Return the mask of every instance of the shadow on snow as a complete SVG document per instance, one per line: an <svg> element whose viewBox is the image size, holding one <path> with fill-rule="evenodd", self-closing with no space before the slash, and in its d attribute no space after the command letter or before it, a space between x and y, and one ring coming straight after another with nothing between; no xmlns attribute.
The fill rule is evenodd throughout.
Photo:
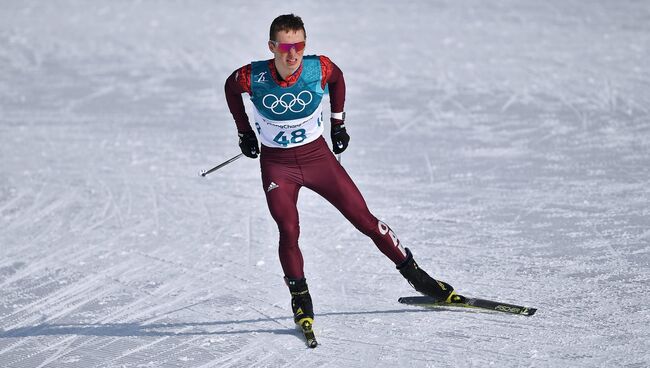
<svg viewBox="0 0 650 368"><path fill-rule="evenodd" d="M110 336L149 336L156 337L171 336L224 335L262 333L267 333L283 335L292 335L299 334L299 331L289 327L272 329L268 328L238 328L237 325L244 325L261 323L276 322L283 320L290 321L292 317L267 318L205 322L159 323L150 324L134 322L130 323L46 324L41 324L34 326L21 327L0 332L0 338L11 338L62 335ZM345 315L361 315L407 313L418 313L422 312L431 313L432 310L402 309L387 310L352 312L339 312L319 313L317 317ZM194 329L192 331L176 332L176 330L189 327ZM216 330L208 330L212 327L224 327Z"/></svg>

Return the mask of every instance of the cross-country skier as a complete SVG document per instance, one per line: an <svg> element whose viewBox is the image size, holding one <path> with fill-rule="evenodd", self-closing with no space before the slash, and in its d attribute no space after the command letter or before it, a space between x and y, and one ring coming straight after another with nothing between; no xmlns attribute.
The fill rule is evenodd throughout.
<svg viewBox="0 0 650 368"><path fill-rule="evenodd" d="M417 265L409 249L402 246L392 230L370 212L362 195L350 177L329 149L323 136L322 99L325 87L329 86L331 117L331 138L335 155L345 151L350 139L344 123L345 82L342 71L326 56L304 55L306 44L306 32L301 18L292 14L278 16L271 24L268 45L274 59L253 62L234 71L226 80L225 93L227 102L236 124L242 153L251 159L260 156L262 185L270 212L279 229L279 257L291 297L291 303L295 322L301 326L306 320L311 326L314 316L312 302L303 270L303 258L298 244L299 230L299 218L296 204L299 191L303 186L313 190L331 203L361 232L371 238L379 250L393 262L399 271L417 291L440 300L450 299L454 288L447 283L435 280ZM253 103L255 130L251 127L243 102L242 93L248 93ZM260 150L257 136L261 142Z"/></svg>

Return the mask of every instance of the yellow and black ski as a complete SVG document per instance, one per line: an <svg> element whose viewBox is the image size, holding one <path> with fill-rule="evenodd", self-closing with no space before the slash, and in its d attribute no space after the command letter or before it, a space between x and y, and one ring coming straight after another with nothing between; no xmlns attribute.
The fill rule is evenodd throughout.
<svg viewBox="0 0 650 368"><path fill-rule="evenodd" d="M450 307L473 308L484 310L494 311L527 316L531 316L535 314L537 310L536 308L526 307L512 304L493 301L484 299L467 297L461 295L453 294L449 301L440 301L434 298L427 296L418 296L402 297L398 299L398 302L405 304L426 307Z"/></svg>
<svg viewBox="0 0 650 368"><path fill-rule="evenodd" d="M313 320L310 318L303 318L296 324L303 334L306 340L306 343L309 348L313 348L317 347L318 343L315 337L313 329Z"/></svg>

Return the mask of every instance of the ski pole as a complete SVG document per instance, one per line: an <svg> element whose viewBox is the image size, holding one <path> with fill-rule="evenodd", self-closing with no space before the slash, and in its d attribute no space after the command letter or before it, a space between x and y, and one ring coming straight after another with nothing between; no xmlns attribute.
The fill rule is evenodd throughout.
<svg viewBox="0 0 650 368"><path fill-rule="evenodd" d="M204 177L209 174L229 164L243 156L243 153L241 153L237 155L218 165L206 171L207 170L201 170L199 173L200 176Z"/></svg>

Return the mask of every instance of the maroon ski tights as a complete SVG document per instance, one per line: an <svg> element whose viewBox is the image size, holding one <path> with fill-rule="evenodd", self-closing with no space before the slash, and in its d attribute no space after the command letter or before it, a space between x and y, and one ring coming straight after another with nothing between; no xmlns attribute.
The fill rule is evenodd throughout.
<svg viewBox="0 0 650 368"><path fill-rule="evenodd" d="M371 214L362 195L347 173L329 149L325 139L321 137L315 141L302 146L287 149L262 146L260 157L263 187L271 214L278 226L280 235L279 244L280 261L286 277L292 279L304 278L303 259L298 243L299 233L299 218L297 208L298 191L304 186L314 191L331 203L361 232L371 238L380 251L398 266L407 258L397 238L389 227Z"/></svg>

